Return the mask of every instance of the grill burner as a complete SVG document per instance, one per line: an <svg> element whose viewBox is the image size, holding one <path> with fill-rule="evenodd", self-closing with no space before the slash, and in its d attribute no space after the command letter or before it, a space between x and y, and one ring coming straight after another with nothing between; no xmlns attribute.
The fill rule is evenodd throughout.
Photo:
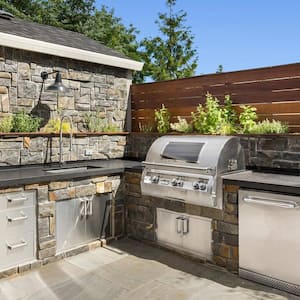
<svg viewBox="0 0 300 300"><path fill-rule="evenodd" d="M221 176L233 172L239 171L245 169L243 150L237 137L213 136L164 136L157 139L150 148L147 155L146 160L143 164L145 166L142 177L141 188L143 194L157 197L183 201L189 203L218 208L222 209L222 180Z"/></svg>

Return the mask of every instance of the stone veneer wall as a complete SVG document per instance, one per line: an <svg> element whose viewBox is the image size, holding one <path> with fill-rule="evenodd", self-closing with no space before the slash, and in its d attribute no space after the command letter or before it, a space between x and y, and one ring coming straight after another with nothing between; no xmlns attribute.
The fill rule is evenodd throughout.
<svg viewBox="0 0 300 300"><path fill-rule="evenodd" d="M128 235L137 239L155 242L156 218L156 208L164 208L172 211L210 218L212 219L212 240L213 262L218 265L224 267L233 272L237 272L238 268L238 210L236 189L231 186L226 186L224 190L224 209L222 210L171 200L160 198L146 196L142 196L140 186L141 176L141 172L135 171L128 171L125 173L126 203L126 230Z"/></svg>
<svg viewBox="0 0 300 300"><path fill-rule="evenodd" d="M17 165L38 164L55 162L59 161L59 136L49 136L25 137L27 136L11 137L5 137L0 137L0 166ZM126 136L116 135L101 135L99 136L91 136L81 137L77 136L73 137L71 160L75 161L82 160L116 158L122 158L124 154L124 149L126 142ZM71 142L68 135L63 138L63 157L64 161L70 160L69 143ZM85 149L88 149L92 151L92 155L86 155Z"/></svg>
<svg viewBox="0 0 300 300"><path fill-rule="evenodd" d="M120 176L102 176L100 177L87 178L78 180L52 182L44 183L32 184L13 188L1 189L0 194L28 190L35 190L37 199L37 261L16 266L0 272L0 278L23 272L60 259L86 251L93 248L101 246L101 241L96 241L56 255L56 216L55 201L68 200L75 198L97 194L112 193L112 200L113 207L112 211L115 216L115 224L111 226L116 236L124 234L124 190Z"/></svg>
<svg viewBox="0 0 300 300"><path fill-rule="evenodd" d="M245 152L246 165L251 167L255 166L260 167L287 168L300 169L300 135L296 134L291 134L289 135L247 135L239 136L240 140ZM132 133L127 137L127 141L125 153L126 157L128 157L140 160L144 160L148 150L154 140L161 135L154 133Z"/></svg>
<svg viewBox="0 0 300 300"><path fill-rule="evenodd" d="M4 47L0 47L0 118L16 111L23 110L30 112L38 102L39 95L42 82L40 75L42 71L51 72L56 71L60 71L63 79L63 84L70 88L70 93L57 93L44 90L41 96L41 102L48 105L51 111L51 116L55 118L58 114L57 110L61 110L67 115L71 116L76 127L79 131L83 129L83 115L89 111L99 111L101 115L117 125L121 128L124 128L128 99L129 89L131 82L132 72L128 70L64 58L43 54L21 50ZM54 82L55 74L51 74L45 82L45 88Z"/></svg>

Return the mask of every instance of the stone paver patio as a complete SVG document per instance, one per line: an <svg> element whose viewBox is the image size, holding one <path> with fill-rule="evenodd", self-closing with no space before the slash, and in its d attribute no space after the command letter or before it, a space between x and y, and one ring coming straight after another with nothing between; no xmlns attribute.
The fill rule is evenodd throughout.
<svg viewBox="0 0 300 300"><path fill-rule="evenodd" d="M133 240L125 239L115 242L107 248L99 248L95 250L62 260L16 277L0 280L0 300L32 299L36 300L41 299L101 299L109 300L114 299L123 300L127 299L134 300L161 300L165 299L180 300L189 299L196 300L201 299L208 300L215 299L219 300L270 299L282 300L287 299L300 299L300 298L289 294L244 280L217 267L207 264L203 264L190 260L166 250L153 247Z"/></svg>

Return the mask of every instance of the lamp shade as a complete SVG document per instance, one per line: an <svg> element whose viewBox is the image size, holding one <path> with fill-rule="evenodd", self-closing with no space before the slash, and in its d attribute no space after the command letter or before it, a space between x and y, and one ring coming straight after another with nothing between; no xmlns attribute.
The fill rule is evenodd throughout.
<svg viewBox="0 0 300 300"><path fill-rule="evenodd" d="M66 93L69 92L69 88L67 88L64 84L63 86L61 75L59 71L56 75L55 82L47 88L47 90L52 91L57 91Z"/></svg>

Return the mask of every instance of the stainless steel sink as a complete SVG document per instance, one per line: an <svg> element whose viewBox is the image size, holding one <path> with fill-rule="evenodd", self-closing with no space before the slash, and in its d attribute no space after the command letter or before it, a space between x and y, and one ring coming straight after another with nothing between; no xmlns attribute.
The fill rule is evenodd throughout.
<svg viewBox="0 0 300 300"><path fill-rule="evenodd" d="M56 169L44 170L48 173L59 174L79 172L83 172L92 169L97 169L102 167L86 166L82 166L80 167L73 167L67 168L69 167L58 168Z"/></svg>

